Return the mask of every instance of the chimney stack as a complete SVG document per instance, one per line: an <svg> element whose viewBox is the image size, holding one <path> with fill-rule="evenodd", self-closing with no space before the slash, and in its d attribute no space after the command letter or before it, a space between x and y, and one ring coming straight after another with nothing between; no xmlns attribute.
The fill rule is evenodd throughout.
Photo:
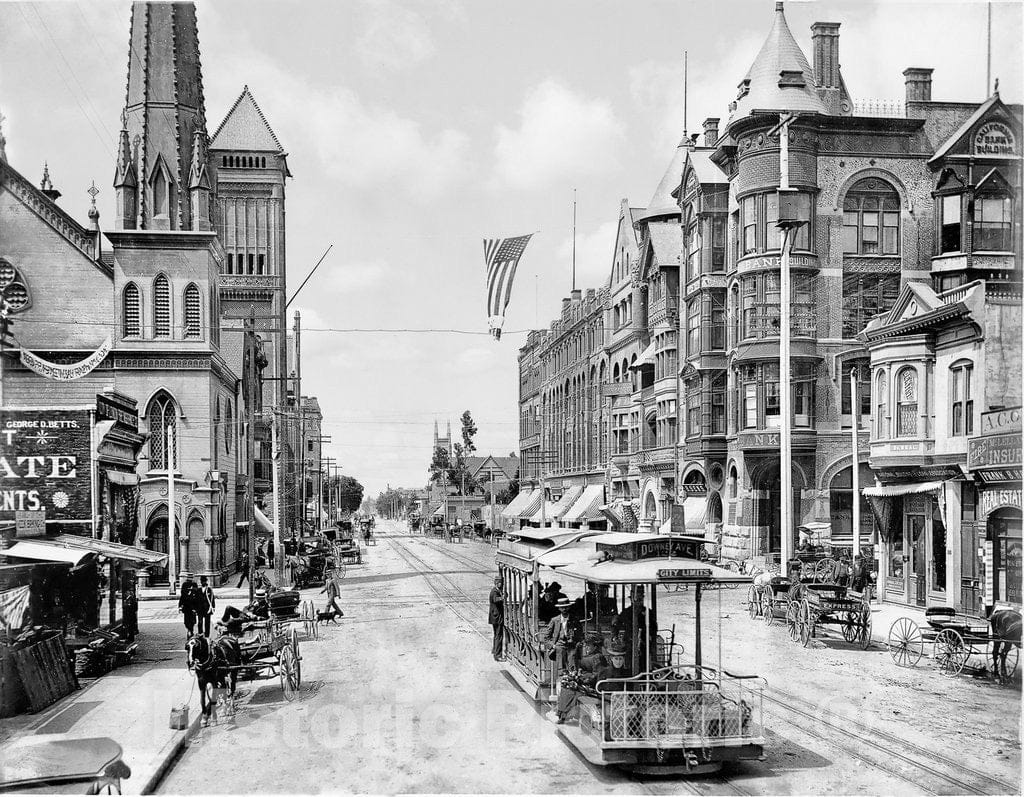
<svg viewBox="0 0 1024 797"><path fill-rule="evenodd" d="M573 289L571 292L571 300L573 304L577 304L581 301L582 295L582 289Z"/></svg>
<svg viewBox="0 0 1024 797"><path fill-rule="evenodd" d="M563 315L569 309L571 302L570 298L567 297L562 299L562 309Z"/></svg>
<svg viewBox="0 0 1024 797"><path fill-rule="evenodd" d="M904 70L906 97L906 103L921 102L931 102L932 77L933 68L916 68L912 67Z"/></svg>
<svg viewBox="0 0 1024 797"><path fill-rule="evenodd" d="M813 61L814 79L817 87L825 89L837 89L841 87L840 76L839 51L839 23L823 22L816 22L811 26L813 46Z"/></svg>
<svg viewBox="0 0 1024 797"><path fill-rule="evenodd" d="M716 146L718 137L718 131L720 118L710 117L703 121L704 138L705 138L704 144L707 148Z"/></svg>

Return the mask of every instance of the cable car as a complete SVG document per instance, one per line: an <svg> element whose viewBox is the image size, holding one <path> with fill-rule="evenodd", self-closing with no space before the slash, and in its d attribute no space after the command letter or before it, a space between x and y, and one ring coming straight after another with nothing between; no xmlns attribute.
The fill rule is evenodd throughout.
<svg viewBox="0 0 1024 797"><path fill-rule="evenodd" d="M583 538L601 534L602 532L557 527L537 528L526 527L499 538L495 559L505 585L504 638L505 667L520 688L535 700L546 702L553 700L558 677L557 669L552 661L546 657L538 641L541 624L538 618L542 612L540 601L544 586L542 579L551 581L555 575L554 571L542 568L538 560L540 556L572 544Z"/></svg>
<svg viewBox="0 0 1024 797"><path fill-rule="evenodd" d="M700 774L719 770L726 761L759 758L763 753L762 699L764 680L756 676L735 676L718 667L706 666L702 655L701 608L703 592L748 584L752 579L699 560L703 538L678 535L613 533L577 540L574 551L562 550L563 563L559 565L557 552L545 556L565 585L581 585L587 607L582 630L601 635L607 649L615 642L625 648L625 675L600 680L579 695L577 721L568 720L557 726L558 732L592 764L619 766L636 772L663 774ZM694 600L694 631L691 663L682 662L682 645L658 623L658 597L681 591L692 593ZM612 597L618 613L611 621Z"/></svg>

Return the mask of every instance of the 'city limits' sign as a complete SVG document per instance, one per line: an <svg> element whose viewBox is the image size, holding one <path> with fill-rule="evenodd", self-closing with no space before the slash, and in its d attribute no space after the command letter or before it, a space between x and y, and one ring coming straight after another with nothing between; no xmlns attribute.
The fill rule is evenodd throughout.
<svg viewBox="0 0 1024 797"><path fill-rule="evenodd" d="M47 520L89 520L91 516L91 465L89 412L85 410L4 410L0 411L0 520L15 520L17 512L45 510Z"/></svg>

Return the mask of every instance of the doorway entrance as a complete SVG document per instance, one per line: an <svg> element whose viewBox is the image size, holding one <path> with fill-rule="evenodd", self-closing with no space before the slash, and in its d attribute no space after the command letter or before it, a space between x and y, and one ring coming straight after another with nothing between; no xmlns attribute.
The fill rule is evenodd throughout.
<svg viewBox="0 0 1024 797"><path fill-rule="evenodd" d="M755 553L766 554L777 554L781 552L782 523L781 518L781 469L778 463L769 464L758 470L752 480L754 504L754 520L760 539L754 547ZM793 511L792 516L793 528L789 531L795 544L795 527L800 524L801 512L801 503L800 498L803 487L803 478L794 466L792 473L793 499L792 503Z"/></svg>

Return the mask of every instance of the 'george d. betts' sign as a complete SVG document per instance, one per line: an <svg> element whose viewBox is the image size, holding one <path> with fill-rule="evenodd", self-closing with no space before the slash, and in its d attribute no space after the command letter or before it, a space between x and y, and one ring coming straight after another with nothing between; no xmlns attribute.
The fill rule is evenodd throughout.
<svg viewBox="0 0 1024 797"><path fill-rule="evenodd" d="M89 521L91 514L90 416L88 410L16 410L0 409L0 520L14 520L17 512L45 510L47 520L72 520Z"/></svg>

